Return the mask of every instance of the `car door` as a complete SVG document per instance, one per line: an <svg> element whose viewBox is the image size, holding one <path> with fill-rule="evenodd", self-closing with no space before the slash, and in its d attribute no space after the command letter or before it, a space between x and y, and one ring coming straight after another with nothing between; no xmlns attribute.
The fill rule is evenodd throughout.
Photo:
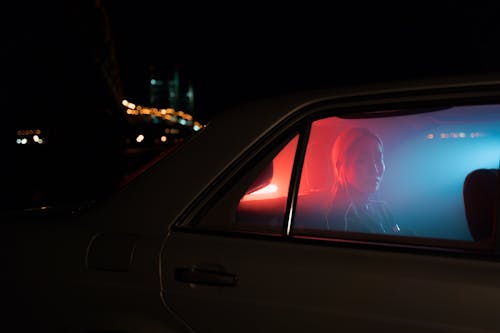
<svg viewBox="0 0 500 333"><path fill-rule="evenodd" d="M305 129L282 137L245 166L233 181L193 218L172 229L166 240L162 255L163 292L166 304L196 331L309 331L363 332L369 330L392 332L497 332L500 328L496 313L500 307L500 267L494 254L495 239L493 214L498 204L490 198L498 193L497 182L493 182L493 190L481 200L490 200L491 204L483 208L482 237L475 238L477 223L468 218L477 205L462 202L464 179L475 170L493 169L496 177L500 147L500 107L496 105L449 105L438 110L408 109L340 116L338 112L314 114L304 120ZM394 232L373 232L335 228L326 222L334 179L332 168L332 146L343 129L362 127L375 131L384 143L385 175L376 195L390 200L396 227Z"/></svg>

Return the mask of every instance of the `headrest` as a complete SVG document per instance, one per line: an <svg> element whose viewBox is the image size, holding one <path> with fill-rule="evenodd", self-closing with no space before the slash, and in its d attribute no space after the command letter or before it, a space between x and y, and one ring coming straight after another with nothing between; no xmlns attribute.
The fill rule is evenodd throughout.
<svg viewBox="0 0 500 333"><path fill-rule="evenodd" d="M469 173L464 180L463 189L463 194L465 213L469 229L474 240L477 241L487 239L493 236L495 221L495 206L497 199L497 195L498 169L478 169Z"/></svg>

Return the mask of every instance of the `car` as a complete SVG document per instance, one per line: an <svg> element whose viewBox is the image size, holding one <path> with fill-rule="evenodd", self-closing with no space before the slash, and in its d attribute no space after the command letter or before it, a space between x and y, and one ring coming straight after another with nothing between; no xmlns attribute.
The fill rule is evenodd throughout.
<svg viewBox="0 0 500 333"><path fill-rule="evenodd" d="M40 207L4 213L2 220L4 240L4 316L15 328L75 332L330 332L499 332L500 266L498 232L500 133L500 77L493 75L431 78L308 91L269 98L227 109L170 153L162 155L108 198L68 208ZM336 200L344 186L347 200L337 207Z"/></svg>

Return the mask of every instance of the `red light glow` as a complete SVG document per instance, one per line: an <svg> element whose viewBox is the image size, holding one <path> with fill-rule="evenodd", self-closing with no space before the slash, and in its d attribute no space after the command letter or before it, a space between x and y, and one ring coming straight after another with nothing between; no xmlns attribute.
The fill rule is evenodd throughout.
<svg viewBox="0 0 500 333"><path fill-rule="evenodd" d="M274 184L269 184L263 188L248 194L243 197L242 200L248 200L259 199L262 195L271 194L278 192L278 186Z"/></svg>
<svg viewBox="0 0 500 333"><path fill-rule="evenodd" d="M240 202L255 200L265 200L288 196L288 190L290 181L294 158L298 141L298 136L294 137L273 160L273 173L272 178L268 184L256 191L247 194L242 198Z"/></svg>

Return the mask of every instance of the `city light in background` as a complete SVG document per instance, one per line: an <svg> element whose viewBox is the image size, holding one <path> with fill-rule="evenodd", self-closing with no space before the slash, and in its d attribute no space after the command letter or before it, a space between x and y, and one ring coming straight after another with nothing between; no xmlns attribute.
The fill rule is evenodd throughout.
<svg viewBox="0 0 500 333"><path fill-rule="evenodd" d="M46 143L41 129L24 129L22 130L18 130L16 133L16 143L20 145L35 144L44 144Z"/></svg>
<svg viewBox="0 0 500 333"><path fill-rule="evenodd" d="M153 120L161 119L173 123L177 123L181 125L191 127L195 131L197 131L204 127L200 122L194 120L192 115L189 114L182 111L176 111L172 108L165 108L159 109L155 107L144 107L130 102L126 100L122 100L122 105L126 107L126 114L133 116L143 116L148 117Z"/></svg>

